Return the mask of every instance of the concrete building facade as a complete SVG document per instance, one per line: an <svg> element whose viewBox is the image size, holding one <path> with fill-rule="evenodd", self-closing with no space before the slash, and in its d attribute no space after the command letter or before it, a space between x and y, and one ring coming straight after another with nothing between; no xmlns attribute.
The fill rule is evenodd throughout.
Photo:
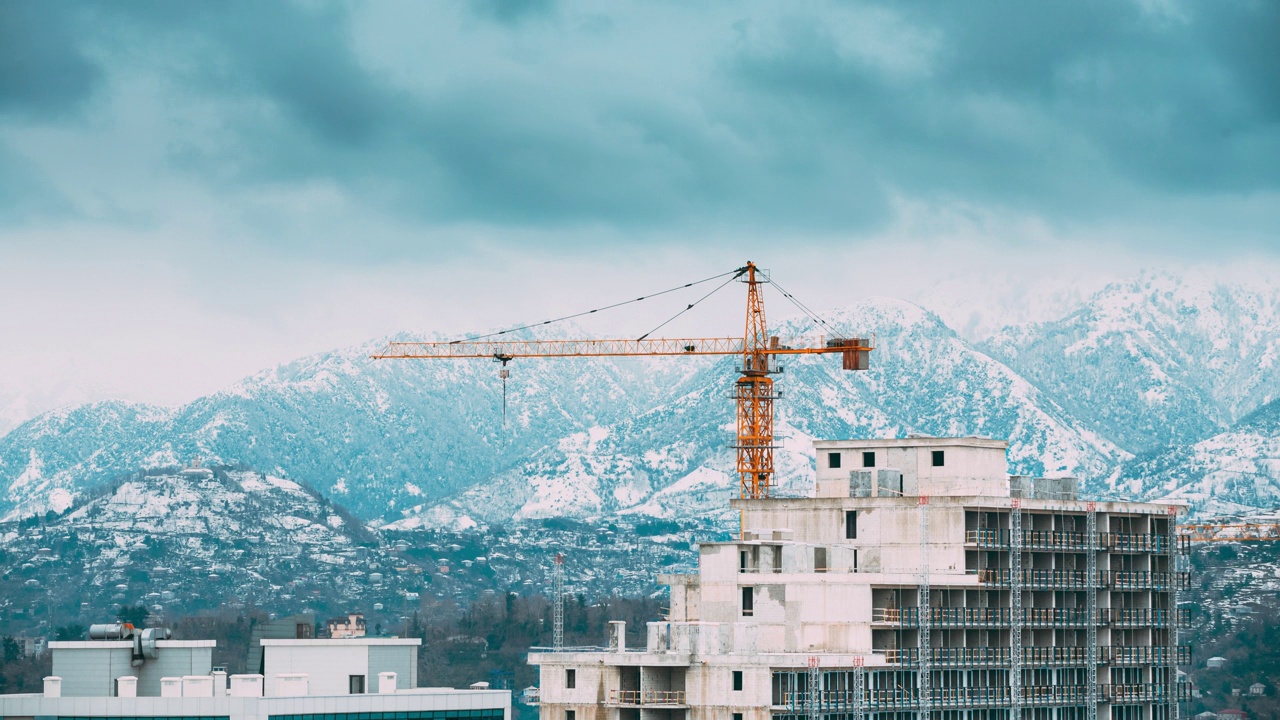
<svg viewBox="0 0 1280 720"><path fill-rule="evenodd" d="M910 717L932 720L1173 720L1188 691L1177 679L1177 665L1189 662L1190 649L1177 643L1178 593L1187 576L1179 569L1188 547L1175 536L1176 518L1168 505L1080 501L1073 479L1031 479L1007 475L1004 441L975 438L816 441L818 468L814 497L733 501L742 518L741 537L731 542L701 544L698 574L661 576L671 593L669 618L648 625L646 649L628 651L618 630L605 651L535 653L529 659L540 668L541 720L902 720Z"/></svg>
<svg viewBox="0 0 1280 720"><path fill-rule="evenodd" d="M46 678L44 693L0 695L0 720L511 720L511 692L478 689L417 688L417 639L361 638L353 639L262 639L265 674L231 675L209 668L214 640L160 640L141 657L128 640L96 640L52 643L54 675Z"/></svg>

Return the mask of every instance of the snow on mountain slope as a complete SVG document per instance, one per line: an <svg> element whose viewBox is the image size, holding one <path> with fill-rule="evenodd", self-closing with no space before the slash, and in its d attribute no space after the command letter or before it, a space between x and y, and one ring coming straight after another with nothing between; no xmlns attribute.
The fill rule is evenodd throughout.
<svg viewBox="0 0 1280 720"><path fill-rule="evenodd" d="M172 417L169 409L109 401L46 413L26 423L0 439L0 473L5 491L0 498L0 519L13 519L16 515L65 510L84 487L88 478L97 479L116 476L131 466L166 464L162 462L141 463L138 447L144 440L167 426Z"/></svg>
<svg viewBox="0 0 1280 720"><path fill-rule="evenodd" d="M496 364L485 361L372 361L368 357L383 345L379 342L305 358L261 373L172 412L114 402L39 417L0 439L0 517L48 511L55 490L59 497L73 496L137 467L172 465L197 457L216 463L243 463L293 477L305 477L367 517L379 517L403 506L446 495L510 468L567 432L580 431L638 413L681 388L691 369L633 361L535 361L514 363L510 382L511 414L504 426Z"/></svg>
<svg viewBox="0 0 1280 720"><path fill-rule="evenodd" d="M294 481L257 472L225 468L181 470L170 468L131 473L119 482L84 496L70 511L56 518L0 526L0 609L30 607L34 602L57 603L60 617L78 617L83 600L100 609L119 603L145 602L154 612L193 613L231 602L270 607L323 590L322 601L339 607L369 597L368 572L382 572L378 592L391 597L407 586L420 589L421 579L394 569L405 564L354 516L313 490Z"/></svg>
<svg viewBox="0 0 1280 720"><path fill-rule="evenodd" d="M503 423L497 365L487 361L371 361L380 342L316 355L270 369L181 408L167 410L104 402L40 416L0 438L0 519L64 509L74 498L137 468L174 465L193 458L263 468L281 477L301 477L369 519L454 527L497 520L566 514L584 517L624 512L699 513L737 492L733 453L733 403L726 396L736 374L736 358L529 360L512 363L508 420ZM812 438L971 434L1010 439L1010 470L1031 475L1079 474L1092 489L1144 494L1151 489L1129 477L1114 485L1116 469L1135 452L1162 445L1194 443L1223 432L1233 420L1280 393L1280 304L1265 292L1154 275L1111 286L1059 321L1007 328L985 344L968 343L932 313L902 301L876 297L831 314L830 320L848 335L874 334L879 340L868 372L847 374L833 356L784 359L777 414L779 493L802 493L812 480ZM814 327L788 320L774 325L779 334L818 334ZM547 338L579 334L569 326Z"/></svg>
<svg viewBox="0 0 1280 720"><path fill-rule="evenodd" d="M832 324L846 335L875 334L880 339L868 372L843 372L837 356L786 357L778 382L784 397L778 401L778 494L806 493L813 479L813 453L809 441L815 437L903 437L911 433L985 436L1011 439L1010 463L1015 472L1040 475L1078 474L1097 479L1128 455L1081 426L1010 369L971 347L933 315L907 302L877 297L837 313ZM695 390L648 412L616 424L566 436L537 452L525 464L481 483L443 503L426 503L395 526L430 525L456 528L468 523L567 515L586 517L621 512L650 514L663 517L728 513L727 499L738 490L732 449L734 406L728 398L738 359L728 357L701 371ZM780 325L783 334L799 334L813 329L795 322Z"/></svg>
<svg viewBox="0 0 1280 720"><path fill-rule="evenodd" d="M1062 320L1006 328L983 345L986 350L1031 381L1089 427L1133 452L1201 439L1222 430L1253 409L1280 396L1280 297L1273 291L1149 273L1129 282L1111 284Z"/></svg>
<svg viewBox="0 0 1280 720"><path fill-rule="evenodd" d="M1136 459L1124 467L1117 483L1117 490L1152 499L1172 499L1188 503L1194 515L1206 517L1244 513L1261 509L1275 509L1280 503L1280 400L1276 400L1248 415L1229 430L1197 442L1175 446L1158 453Z"/></svg>

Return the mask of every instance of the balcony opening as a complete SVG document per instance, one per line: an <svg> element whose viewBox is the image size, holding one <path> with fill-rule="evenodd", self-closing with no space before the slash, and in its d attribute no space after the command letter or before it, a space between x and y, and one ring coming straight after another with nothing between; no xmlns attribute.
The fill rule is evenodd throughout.
<svg viewBox="0 0 1280 720"><path fill-rule="evenodd" d="M743 691L743 671L739 670L734 670L732 673L732 687L733 691Z"/></svg>
<svg viewBox="0 0 1280 720"><path fill-rule="evenodd" d="M365 676L361 675L349 675L349 694L355 695L358 694L364 694L365 690Z"/></svg>
<svg viewBox="0 0 1280 720"><path fill-rule="evenodd" d="M753 616L753 604L754 588L750 586L744 586L742 589L742 611L741 613L743 617L749 617Z"/></svg>
<svg viewBox="0 0 1280 720"><path fill-rule="evenodd" d="M845 539L857 539L857 510L850 510L845 512Z"/></svg>
<svg viewBox="0 0 1280 720"><path fill-rule="evenodd" d="M814 569L815 573L826 573L828 569L827 547L814 547Z"/></svg>
<svg viewBox="0 0 1280 720"><path fill-rule="evenodd" d="M566 669L565 686L568 689L576 689L576 669Z"/></svg>

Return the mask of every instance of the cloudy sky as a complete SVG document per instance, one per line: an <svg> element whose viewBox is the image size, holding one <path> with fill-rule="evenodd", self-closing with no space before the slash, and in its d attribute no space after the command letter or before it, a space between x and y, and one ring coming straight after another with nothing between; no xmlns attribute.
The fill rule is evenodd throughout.
<svg viewBox="0 0 1280 720"><path fill-rule="evenodd" d="M1025 319L1053 308L1026 300L1029 287L1055 299L1086 294L1111 279L1151 267L1265 274L1280 266L1280 4L1266 0L1124 0L1052 2L515 2L84 2L0 1L0 390L30 411L64 401L113 396L168 403L191 399L277 361L406 329L456 333L550 316L720 272L754 258L815 307L833 307L873 293L928 300L991 323ZM627 333L671 309L661 306L599 329ZM721 334L727 311L676 329Z"/></svg>

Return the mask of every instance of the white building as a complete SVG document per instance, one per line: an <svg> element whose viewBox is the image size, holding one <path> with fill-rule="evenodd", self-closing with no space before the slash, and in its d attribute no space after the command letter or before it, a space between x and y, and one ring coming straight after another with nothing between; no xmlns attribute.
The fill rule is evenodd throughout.
<svg viewBox="0 0 1280 720"><path fill-rule="evenodd" d="M671 588L669 619L649 624L646 649L628 652L616 626L607 651L538 653L529 657L540 669L540 720L848 720L928 717L949 720L995 720L1013 715L1040 720L1165 720L1187 690L1175 671L1189 660L1189 648L1177 645L1177 589L1185 580L1176 562L1187 546L1178 540L1168 505L1081 501L1073 479L1036 480L1006 475L1006 442L974 438L911 438L898 440L816 441L818 467L815 497L732 501L742 518L741 537L731 542L701 544L698 574L660 577Z"/></svg>
<svg viewBox="0 0 1280 720"><path fill-rule="evenodd" d="M0 695L0 720L33 720L40 718L111 720L131 720L191 718L201 720L511 720L511 696L509 691L417 687L417 639L363 638L340 640L263 639L264 674L232 675L210 669L214 641L155 640L149 647L124 639L52 643L54 675L46 678L43 694Z"/></svg>

